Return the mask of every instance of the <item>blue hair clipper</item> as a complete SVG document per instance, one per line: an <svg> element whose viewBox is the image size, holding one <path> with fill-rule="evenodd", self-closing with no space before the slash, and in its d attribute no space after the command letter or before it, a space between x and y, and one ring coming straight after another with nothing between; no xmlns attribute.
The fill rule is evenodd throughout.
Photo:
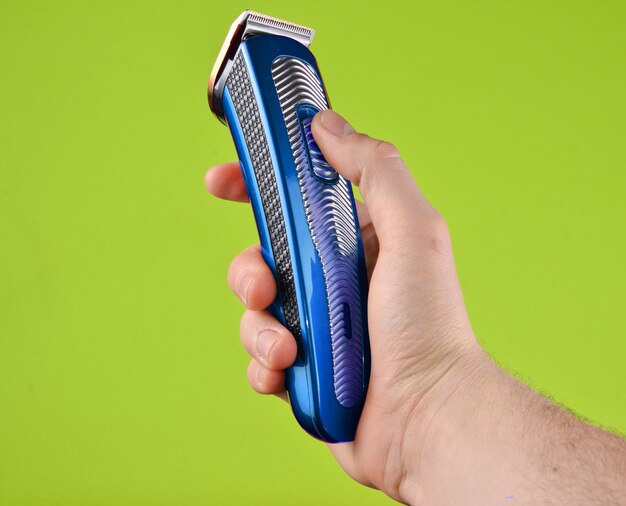
<svg viewBox="0 0 626 506"><path fill-rule="evenodd" d="M316 113L330 106L314 55L308 50L314 30L246 10L233 24L212 71L208 91L210 107L217 117L229 126L236 148L247 192L251 202L260 238L262 256L276 277L278 296L268 310L288 328L296 339L298 351L296 361L286 372L286 386L293 411L300 425L312 435L327 442L353 441L364 402L369 378L370 358L367 328L367 275L355 204L350 182L343 178L326 162L312 135L311 122Z"/></svg>

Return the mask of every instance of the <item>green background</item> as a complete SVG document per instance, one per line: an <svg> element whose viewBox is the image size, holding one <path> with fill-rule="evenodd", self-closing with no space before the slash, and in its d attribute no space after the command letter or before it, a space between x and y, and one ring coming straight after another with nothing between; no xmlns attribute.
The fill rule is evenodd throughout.
<svg viewBox="0 0 626 506"><path fill-rule="evenodd" d="M227 289L225 277L230 258L257 238L248 206L217 201L204 193L203 174L211 164L232 159L236 155L227 129L210 115L205 96L207 76L231 21L247 7L317 28L315 51L335 108L361 130L397 143L423 191L449 221L462 284L475 330L487 350L504 366L592 421L625 432L626 426L624 311L626 191L626 3L619 1L434 2L288 1L4 2L0 12L0 505L389 504L382 494L353 484L335 464L324 446L301 432L284 403L254 394L244 379L247 358L238 341L240 305Z"/></svg>

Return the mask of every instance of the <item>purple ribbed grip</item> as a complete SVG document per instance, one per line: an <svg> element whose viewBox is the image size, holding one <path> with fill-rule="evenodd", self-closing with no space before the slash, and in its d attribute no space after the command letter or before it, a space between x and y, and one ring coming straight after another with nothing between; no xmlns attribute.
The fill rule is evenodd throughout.
<svg viewBox="0 0 626 506"><path fill-rule="evenodd" d="M328 109L328 104L320 80L314 70L307 64L295 58L279 58L273 64L272 73L285 121L297 169L307 220L316 249L320 257L325 277L332 349L334 390L337 399L342 406L350 408L362 400L363 386L363 331L358 264L358 249L356 221L353 211L350 183L334 171L326 161L314 140L310 128L311 118L300 119L296 109L298 105L312 106L317 110Z"/></svg>
<svg viewBox="0 0 626 506"><path fill-rule="evenodd" d="M351 407L360 400L363 379L362 348L362 322L357 259L357 239L348 182L340 177L336 184L325 184L313 176L317 163L332 170L319 151L310 132L310 118L302 121L313 167L301 172L301 185L312 234L324 268L329 309L333 356L335 393L339 402L346 407Z"/></svg>

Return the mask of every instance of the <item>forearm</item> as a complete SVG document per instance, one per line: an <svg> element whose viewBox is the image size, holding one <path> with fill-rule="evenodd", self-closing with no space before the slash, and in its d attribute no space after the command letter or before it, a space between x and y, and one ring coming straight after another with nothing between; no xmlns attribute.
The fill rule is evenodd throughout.
<svg viewBox="0 0 626 506"><path fill-rule="evenodd" d="M488 358L473 361L454 373L421 404L426 414L418 414L423 431L406 447L420 453L414 462L420 462L420 468L411 467L404 484L404 499L411 504L466 505L526 504L557 505L611 505L626 504L626 440L581 421L505 373Z"/></svg>

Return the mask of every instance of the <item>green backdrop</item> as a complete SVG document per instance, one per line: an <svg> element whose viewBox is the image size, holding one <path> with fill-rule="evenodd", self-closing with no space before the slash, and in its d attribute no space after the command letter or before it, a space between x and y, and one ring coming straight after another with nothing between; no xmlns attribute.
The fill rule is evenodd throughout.
<svg viewBox="0 0 626 506"><path fill-rule="evenodd" d="M248 206L217 201L204 193L203 174L210 165L236 156L228 131L210 115L205 95L208 73L231 21L246 7L316 27L315 50L334 106L360 130L396 142L424 192L449 221L462 283L475 330L487 350L508 369L592 421L622 431L626 430L625 334L626 108L626 3L619 1L408 2L268 1L1 2L0 17L0 505L36 505L389 504L382 494L353 484L334 463L325 446L302 433L284 403L252 393L245 380L247 358L238 341L238 320L243 309L224 283L229 259L257 238Z"/></svg>

